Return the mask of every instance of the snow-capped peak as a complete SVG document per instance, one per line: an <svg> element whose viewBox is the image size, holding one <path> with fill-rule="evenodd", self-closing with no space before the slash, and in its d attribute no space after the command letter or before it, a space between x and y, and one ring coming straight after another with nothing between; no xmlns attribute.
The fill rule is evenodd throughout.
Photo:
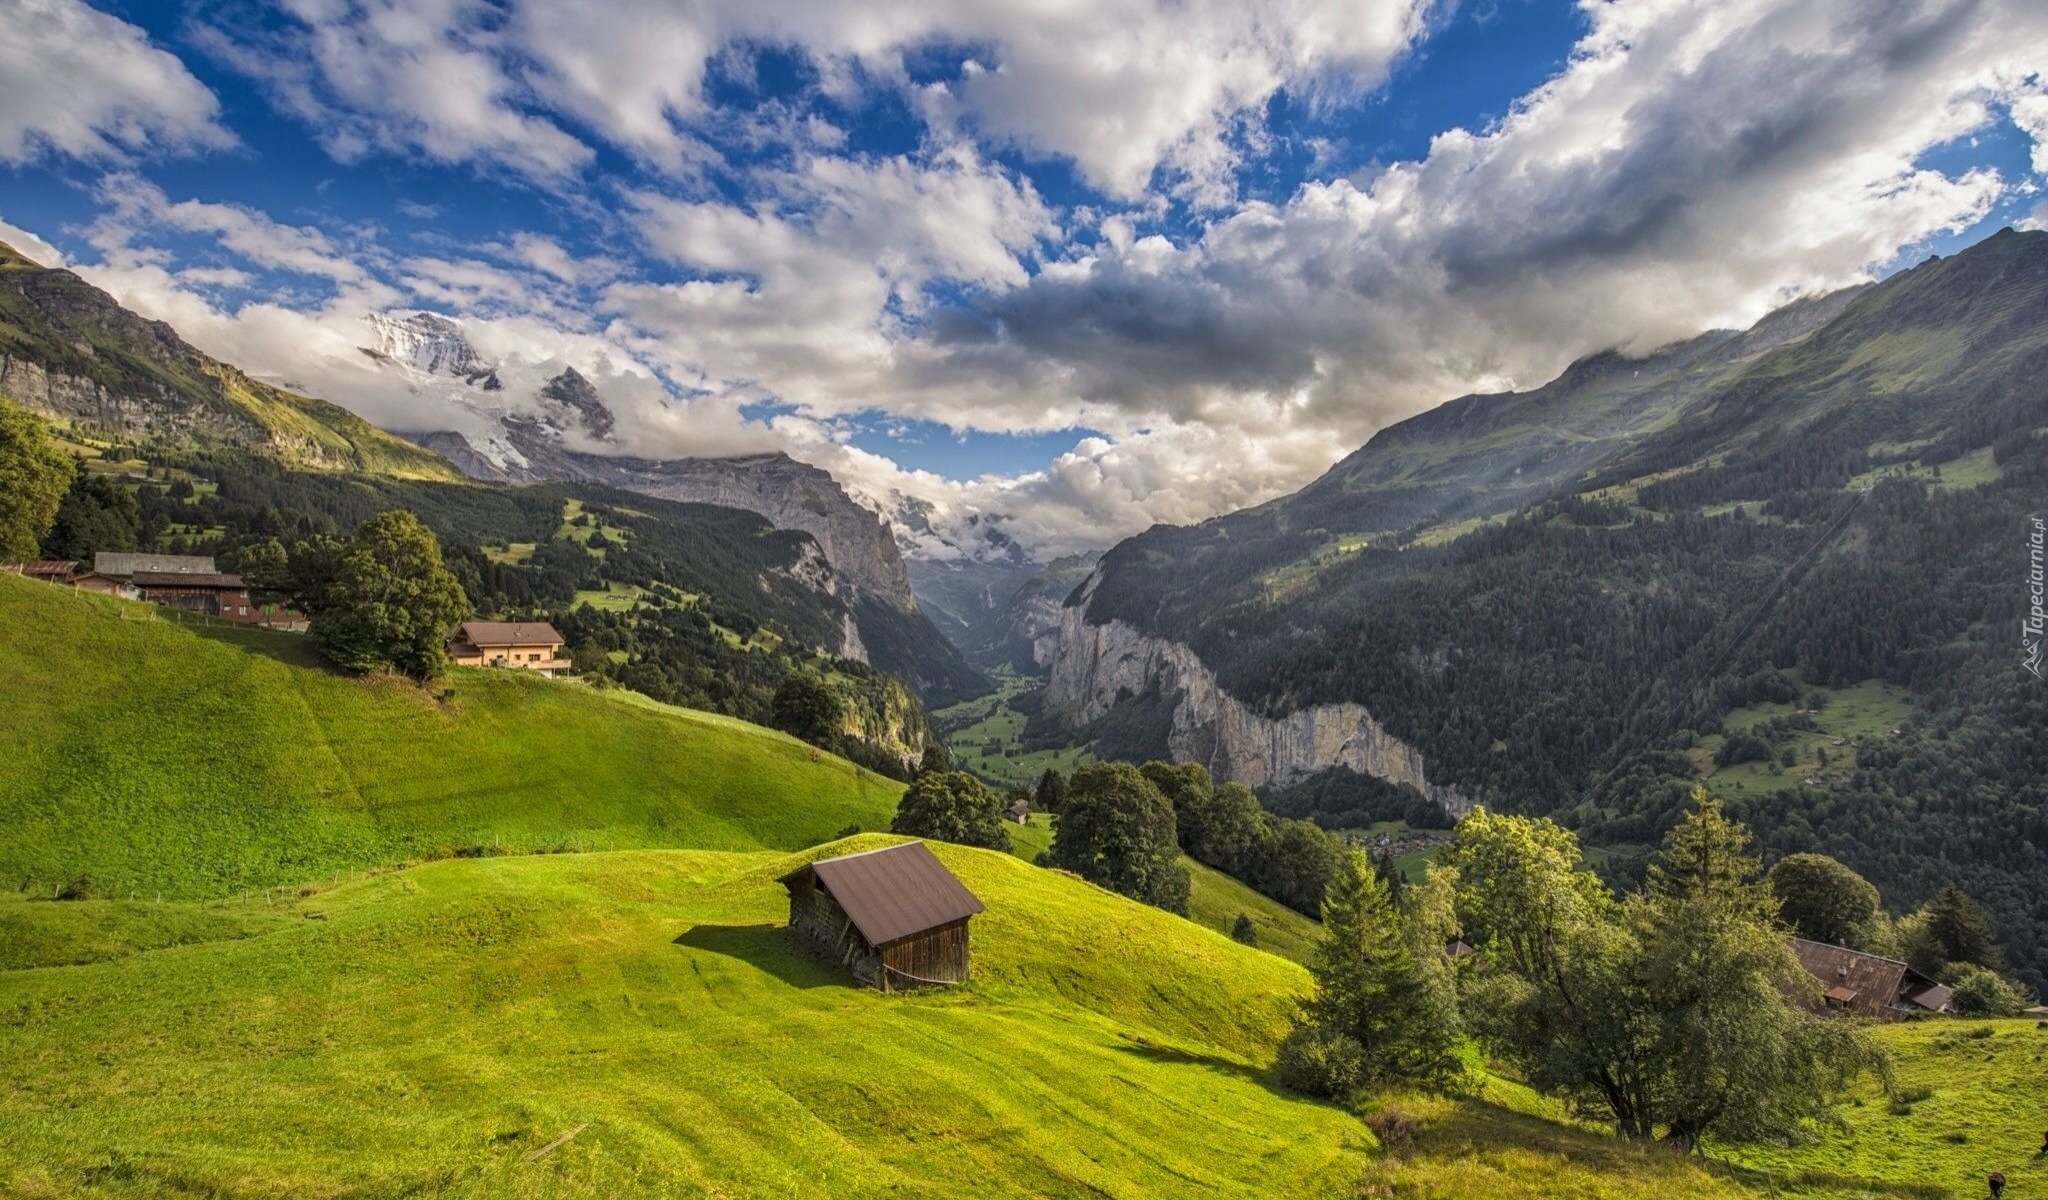
<svg viewBox="0 0 2048 1200"><path fill-rule="evenodd" d="M438 374L474 381L492 375L492 365L481 359L457 322L434 313L420 311L407 315L373 313L363 318L374 336L374 344L366 348L375 354L426 374Z"/></svg>

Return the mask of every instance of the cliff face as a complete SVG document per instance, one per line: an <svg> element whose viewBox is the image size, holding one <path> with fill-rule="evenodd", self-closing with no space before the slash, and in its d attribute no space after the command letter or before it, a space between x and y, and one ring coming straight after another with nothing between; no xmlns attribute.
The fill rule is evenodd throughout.
<svg viewBox="0 0 2048 1200"><path fill-rule="evenodd" d="M1121 620L1093 626L1086 619L1086 604L1098 576L1091 578L1079 604L1063 608L1058 630L1049 647L1048 705L1070 705L1076 722L1090 721L1106 713L1122 694L1141 694L1155 687L1175 704L1168 746L1175 760L1200 762L1218 778L1256 787L1287 783L1339 765L1392 783L1409 785L1453 814L1463 813L1472 800L1428 779L1422 753L1384 730L1363 706L1353 703L1314 706L1277 719L1262 716L1223 690L1212 671L1185 645L1150 636Z"/></svg>

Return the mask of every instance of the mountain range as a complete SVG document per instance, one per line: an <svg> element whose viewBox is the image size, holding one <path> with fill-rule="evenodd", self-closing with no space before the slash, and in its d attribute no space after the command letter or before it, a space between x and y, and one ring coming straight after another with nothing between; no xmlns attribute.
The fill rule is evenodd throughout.
<svg viewBox="0 0 2048 1200"><path fill-rule="evenodd" d="M612 438L617 418L590 380L567 366L524 395L503 381L501 367L476 352L459 323L434 313L418 312L400 316L374 314L365 319L372 343L362 351L392 372L395 386L431 391L442 404L421 406L424 414L444 414L449 403L481 420L481 431L426 428L403 431L420 444L438 452L472 478L496 482L572 481L597 484L670 500L715 505L758 513L779 528L799 530L814 538L833 570L855 615L858 636L845 649L911 682L938 704L972 693L984 683L923 614L890 523L857 501L828 473L779 453L717 458L646 459L621 454Z"/></svg>
<svg viewBox="0 0 2048 1200"><path fill-rule="evenodd" d="M2017 965L2038 986L2048 969L2048 690L2019 661L2026 537L2048 479L2048 233L2004 233L1867 286L1792 304L1744 331L1715 331L1648 355L1594 354L1532 392L1463 397L1385 430L1299 493L1192 527L1158 527L1113 547L1066 604L1053 648L1044 723L1083 739L1107 720L1149 728L1147 752L1168 753L1265 789L1270 803L1338 823L1388 814L1388 785L1456 812L1474 803L1554 815L1581 830L1624 875L1701 783L1728 798L1774 853L1821 849L1853 864L1903 903L1954 880L1992 904Z"/></svg>

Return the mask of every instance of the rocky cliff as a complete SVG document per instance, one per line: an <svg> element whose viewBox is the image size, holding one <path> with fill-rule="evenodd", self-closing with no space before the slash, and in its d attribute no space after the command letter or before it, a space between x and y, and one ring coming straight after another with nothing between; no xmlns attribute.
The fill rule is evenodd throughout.
<svg viewBox="0 0 2048 1200"><path fill-rule="evenodd" d="M1122 698L1156 689L1175 704L1168 746L1175 760L1200 762L1217 777L1255 787L1290 783L1322 770L1341 766L1394 783L1409 785L1453 814L1466 812L1472 801L1455 790L1429 781L1421 752L1386 731L1363 706L1353 703L1318 705L1276 719L1263 716L1226 692L1188 646L1147 635L1121 620L1095 626L1087 621L1087 602L1101 575L1091 577L1076 604L1062 608L1058 633L1049 646L1048 705L1069 706L1077 724L1100 717Z"/></svg>

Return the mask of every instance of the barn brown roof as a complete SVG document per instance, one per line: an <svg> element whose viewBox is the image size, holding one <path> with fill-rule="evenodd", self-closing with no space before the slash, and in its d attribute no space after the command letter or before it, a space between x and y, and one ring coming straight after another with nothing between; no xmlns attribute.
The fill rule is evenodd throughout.
<svg viewBox="0 0 2048 1200"><path fill-rule="evenodd" d="M503 645L520 645L525 646L562 643L564 639L551 625L544 622L493 622L471 621L458 625L454 636L457 640L478 646Z"/></svg>
<svg viewBox="0 0 2048 1200"><path fill-rule="evenodd" d="M786 884L807 873L814 874L871 945L881 947L913 935L986 911L984 904L957 880L920 840L861 853L817 861L781 877Z"/></svg>
<svg viewBox="0 0 2048 1200"><path fill-rule="evenodd" d="M1950 990L1911 969L1906 963L1837 946L1794 937L1788 940L1802 967L1823 985L1827 998L1862 1015L1883 1019L1895 1019L1916 1007L1938 1012L1949 1002Z"/></svg>

